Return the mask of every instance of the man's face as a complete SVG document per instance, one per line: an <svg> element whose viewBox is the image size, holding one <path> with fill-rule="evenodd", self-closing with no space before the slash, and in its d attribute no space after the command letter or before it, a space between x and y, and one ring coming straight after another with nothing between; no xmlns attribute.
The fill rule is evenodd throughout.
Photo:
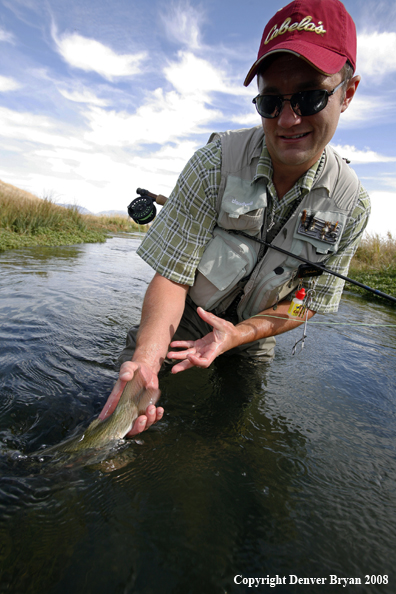
<svg viewBox="0 0 396 594"><path fill-rule="evenodd" d="M326 107L317 114L310 116L299 116L293 112L290 103L286 101L279 116L273 119L261 118L268 150L271 156L275 172L282 173L295 172L298 177L307 171L320 157L324 148L334 135L341 114L347 107L352 97L351 93L342 101L345 90L343 85L329 99ZM331 91L342 81L341 73L337 73L331 76L321 74L304 60L290 54L283 53L278 56L258 78L259 94L285 95L289 99L292 94L301 91L323 89Z"/></svg>

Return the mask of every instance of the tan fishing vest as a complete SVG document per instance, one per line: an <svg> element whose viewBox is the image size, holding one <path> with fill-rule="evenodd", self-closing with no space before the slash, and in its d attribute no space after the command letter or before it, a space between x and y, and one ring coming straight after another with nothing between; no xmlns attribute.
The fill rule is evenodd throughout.
<svg viewBox="0 0 396 594"><path fill-rule="evenodd" d="M189 293L194 302L217 315L224 313L235 298L243 289L243 295L237 309L238 321L246 319L270 307L287 296L297 285L296 273L301 262L269 248L263 256L260 244L243 236L237 235L232 230L241 230L253 236L264 239L267 226L267 191L264 177L256 174L257 166L262 149L264 134L261 126L256 128L212 134L208 142L221 138L222 156L221 181L217 203L218 221L198 267L195 282ZM337 250L348 219L359 197L360 184L356 174L334 150L327 146L325 150L325 164L309 192L304 197L298 207L271 243L310 261L323 263Z"/></svg>

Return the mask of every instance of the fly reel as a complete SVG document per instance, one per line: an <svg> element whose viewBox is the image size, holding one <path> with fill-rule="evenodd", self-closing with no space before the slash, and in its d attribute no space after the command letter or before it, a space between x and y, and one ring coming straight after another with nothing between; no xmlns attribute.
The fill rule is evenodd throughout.
<svg viewBox="0 0 396 594"><path fill-rule="evenodd" d="M135 191L140 195L130 203L127 208L129 216L138 224L144 225L150 223L155 218L157 211L155 203L162 205L165 204L166 197L160 195L156 195L144 189L139 188Z"/></svg>

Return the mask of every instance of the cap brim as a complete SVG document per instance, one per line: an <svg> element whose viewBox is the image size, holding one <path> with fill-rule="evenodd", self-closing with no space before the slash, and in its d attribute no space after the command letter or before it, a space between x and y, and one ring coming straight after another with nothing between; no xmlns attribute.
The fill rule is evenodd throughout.
<svg viewBox="0 0 396 594"><path fill-rule="evenodd" d="M247 87L256 75L259 68L267 58L275 53L283 53L281 52L291 53L309 62L312 66L323 74L330 76L340 71L347 61L347 57L317 45L297 40L281 43L267 53L255 62L249 71L243 85Z"/></svg>

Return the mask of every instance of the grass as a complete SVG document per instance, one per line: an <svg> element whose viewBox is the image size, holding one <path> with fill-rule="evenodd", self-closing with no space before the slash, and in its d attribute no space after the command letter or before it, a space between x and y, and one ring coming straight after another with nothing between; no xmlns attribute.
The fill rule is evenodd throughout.
<svg viewBox="0 0 396 594"><path fill-rule="evenodd" d="M351 263L348 277L353 279L390 295L396 298L396 240L389 231L386 237L381 237L377 234L367 235L363 238L359 247ZM363 297L367 299L384 301L384 299L373 294L363 289L347 283L348 290L358 293Z"/></svg>
<svg viewBox="0 0 396 594"><path fill-rule="evenodd" d="M130 232L147 229L138 226L126 216L103 216L83 215L79 212L78 207L66 208L55 204L49 199L40 199L11 185L0 182L0 251L17 248L42 245L49 246L104 242L109 234L120 232Z"/></svg>

